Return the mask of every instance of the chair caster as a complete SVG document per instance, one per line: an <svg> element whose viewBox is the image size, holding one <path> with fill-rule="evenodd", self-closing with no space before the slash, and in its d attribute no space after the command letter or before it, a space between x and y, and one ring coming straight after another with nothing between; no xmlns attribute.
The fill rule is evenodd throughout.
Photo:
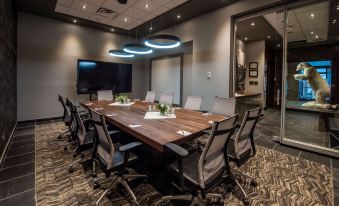
<svg viewBox="0 0 339 206"><path fill-rule="evenodd" d="M95 172L93 172L92 175L93 178L97 177L97 173Z"/></svg>
<svg viewBox="0 0 339 206"><path fill-rule="evenodd" d="M61 139L62 138L60 134L57 138L57 139Z"/></svg>
<svg viewBox="0 0 339 206"><path fill-rule="evenodd" d="M258 183L254 180L253 179L250 183L252 187L257 187L258 185Z"/></svg>
<svg viewBox="0 0 339 206"><path fill-rule="evenodd" d="M94 182L93 184L93 188L94 190L100 188L100 184L98 182Z"/></svg>
<svg viewBox="0 0 339 206"><path fill-rule="evenodd" d="M72 155L74 159L75 158L76 158L78 154L76 154L76 153Z"/></svg>
<svg viewBox="0 0 339 206"><path fill-rule="evenodd" d="M68 172L71 173L75 172L74 171L72 167L70 167L69 169L68 167Z"/></svg>
<svg viewBox="0 0 339 206"><path fill-rule="evenodd" d="M249 206L250 204L250 202L248 198L244 198L243 201L243 202L245 206Z"/></svg>
<svg viewBox="0 0 339 206"><path fill-rule="evenodd" d="M68 150L66 145L65 147L64 145L64 151L67 151Z"/></svg>

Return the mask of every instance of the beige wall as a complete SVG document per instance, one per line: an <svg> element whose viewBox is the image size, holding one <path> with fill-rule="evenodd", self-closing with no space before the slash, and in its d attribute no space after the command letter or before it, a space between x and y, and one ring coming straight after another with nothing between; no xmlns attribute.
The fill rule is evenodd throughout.
<svg viewBox="0 0 339 206"><path fill-rule="evenodd" d="M231 39L231 16L243 12L276 2L279 0L260 0L256 1L250 0L243 0L238 2L211 12L175 26L164 30L158 33L165 33L177 35L184 41L193 41L192 66L192 88L191 95L203 96L204 99L202 109L209 110L212 106L214 97L219 96L228 97L229 95L230 78L234 78L229 76L230 72L230 61L231 55L230 51ZM212 78L208 79L207 76L207 72L212 72ZM149 74L145 74L145 78L149 79Z"/></svg>
<svg viewBox="0 0 339 206"><path fill-rule="evenodd" d="M264 74L265 54L265 42L266 41L263 40L259 41L255 41L246 43L246 69L245 88L245 92L254 93L263 93L264 78ZM258 76L257 78L249 77L249 63L251 62L258 62ZM259 85L250 85L249 82L252 81L257 81Z"/></svg>
<svg viewBox="0 0 339 206"><path fill-rule="evenodd" d="M18 116L18 121L54 117L62 115L62 110L57 100L57 95L60 94L70 98L76 102L89 99L89 95L76 95L76 71L77 59L86 59L115 62L129 63L133 63L132 90L131 96L137 98L143 97L145 92L144 81L144 61L140 58L135 58L127 60L119 58L114 58L108 55L108 49L114 49L121 48L122 44L126 43L127 38L123 36L63 22L51 19L22 13L18 13L18 18L17 74Z"/></svg>

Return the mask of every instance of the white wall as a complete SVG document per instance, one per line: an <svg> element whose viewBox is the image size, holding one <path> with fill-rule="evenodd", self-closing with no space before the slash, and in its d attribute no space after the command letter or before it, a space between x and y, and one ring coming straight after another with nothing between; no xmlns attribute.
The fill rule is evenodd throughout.
<svg viewBox="0 0 339 206"><path fill-rule="evenodd" d="M215 96L219 96L228 97L229 95L230 73L230 59L231 29L231 16L243 12L262 6L273 3L279 0L259 0L255 1L251 0L243 0L238 2L211 12L170 28L164 30L158 33L164 33L173 34L179 36L183 42L193 40L192 77L192 91L191 95L203 96L204 99L202 109L207 110L211 108ZM207 72L212 72L212 79L207 78ZM146 74L145 79L150 77Z"/></svg>
<svg viewBox="0 0 339 206"><path fill-rule="evenodd" d="M247 68L245 82L245 92L254 93L263 93L264 78L264 74L265 54L265 42L266 41L263 40L259 41L255 41L246 43L246 63L247 61L246 68ZM258 76L257 78L249 77L249 63L251 62L258 62ZM259 85L251 85L250 86L249 81L257 81Z"/></svg>
<svg viewBox="0 0 339 206"><path fill-rule="evenodd" d="M54 117L62 115L62 110L57 100L57 95L60 94L70 98L76 102L89 99L89 95L76 95L76 71L77 59L90 59L94 60L127 63L133 63L132 90L131 96L137 98L144 97L146 89L143 78L144 76L144 63L143 59L132 59L126 60L119 58L113 58L108 55L108 49L114 49L121 48L122 44L126 43L127 38L123 36L115 34L55 20L23 13L18 13L17 69L18 121Z"/></svg>

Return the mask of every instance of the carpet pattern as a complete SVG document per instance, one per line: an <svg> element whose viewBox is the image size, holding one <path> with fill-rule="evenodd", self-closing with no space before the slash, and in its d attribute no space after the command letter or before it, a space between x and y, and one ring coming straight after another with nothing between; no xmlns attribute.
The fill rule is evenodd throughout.
<svg viewBox="0 0 339 206"><path fill-rule="evenodd" d="M250 205L272 205L276 206L283 205L326 205L333 206L333 186L330 168L325 165L262 147L258 147L256 156L245 165L238 169L253 176L254 176L259 184L257 188L252 188L245 179L243 182L244 188L250 198ZM71 154L64 151L62 145L63 141L57 140L57 137L65 128L62 122L37 125L36 132L36 193L37 205L94 205L96 199L98 199L109 181L105 184L101 184L101 188L93 190L91 186L92 178L85 176L90 173L90 167L86 166L86 163L75 165L73 173L68 173L67 168L70 163L74 160ZM161 194L156 190L152 183L142 182L136 185L133 189L139 199L142 200L142 205L151 205L152 202L160 198ZM129 198L124 196L117 192L113 191L102 201L101 205L130 205ZM238 189L236 189L226 197L225 204L230 206L243 205ZM102 172L98 171L98 176L103 176ZM165 182L166 177L162 178Z"/></svg>

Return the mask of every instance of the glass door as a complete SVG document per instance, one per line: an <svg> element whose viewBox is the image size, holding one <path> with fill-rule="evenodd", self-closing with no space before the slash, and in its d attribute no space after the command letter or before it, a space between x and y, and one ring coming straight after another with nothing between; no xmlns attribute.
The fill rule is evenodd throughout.
<svg viewBox="0 0 339 206"><path fill-rule="evenodd" d="M280 141L281 123L282 80L283 62L283 44L284 26L282 21L284 18L284 9L280 7L257 14L244 17L235 20L234 27L234 72L234 96L237 100L237 104L236 112L242 117L246 110L260 106L264 108L265 118L259 122L256 131L257 142L269 146L274 145L272 137Z"/></svg>
<svg viewBox="0 0 339 206"><path fill-rule="evenodd" d="M334 156L339 156L339 123L338 119L339 113L337 106L339 102L339 48L338 50L339 36L337 18L339 14L339 1L315 1L287 7L285 20L286 22L284 35L286 48L285 53L284 89L283 112L283 135L282 143L291 145L318 152Z"/></svg>

